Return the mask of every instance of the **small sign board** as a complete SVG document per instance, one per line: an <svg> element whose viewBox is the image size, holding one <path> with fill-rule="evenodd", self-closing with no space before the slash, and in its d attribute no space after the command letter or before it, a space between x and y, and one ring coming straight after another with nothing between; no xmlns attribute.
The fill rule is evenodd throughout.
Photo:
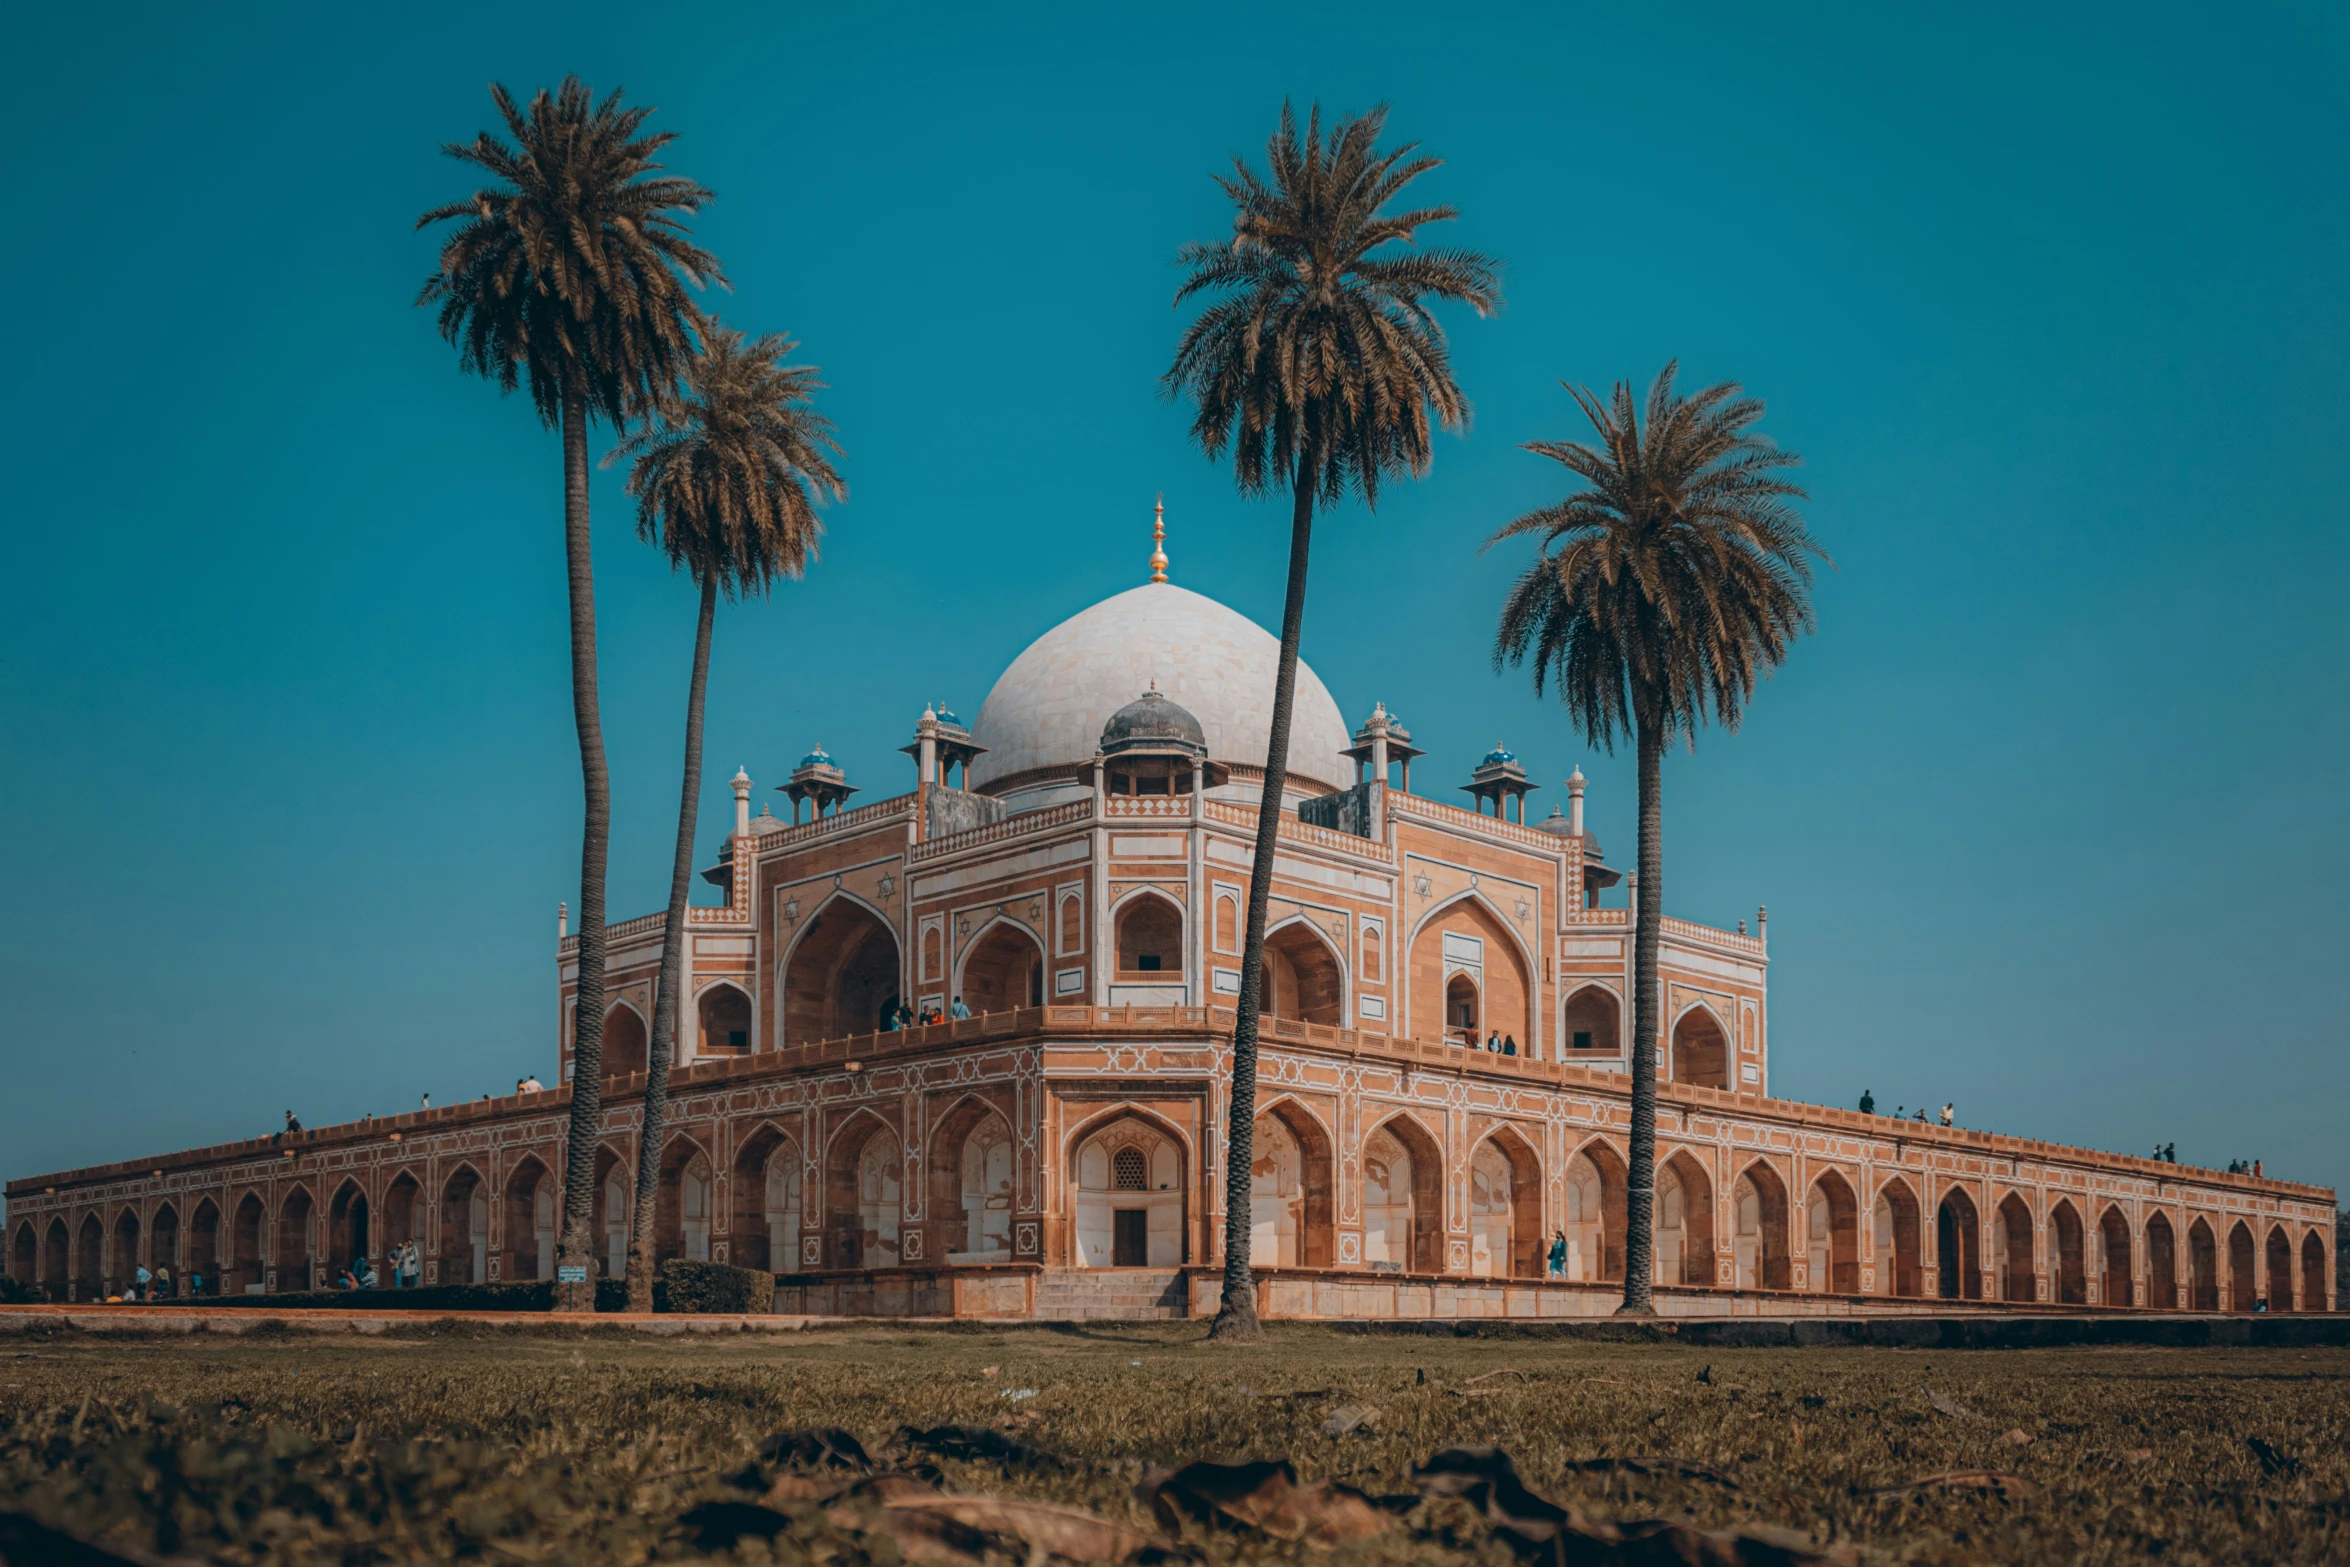
<svg viewBox="0 0 2350 1567"><path fill-rule="evenodd" d="M565 1264L558 1267L557 1274L557 1282L564 1284L585 1284L588 1279L588 1270L584 1264Z"/></svg>

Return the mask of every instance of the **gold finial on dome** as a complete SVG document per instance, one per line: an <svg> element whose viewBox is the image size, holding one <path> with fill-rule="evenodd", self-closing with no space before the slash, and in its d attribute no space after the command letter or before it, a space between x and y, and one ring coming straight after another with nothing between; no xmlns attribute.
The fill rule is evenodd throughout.
<svg viewBox="0 0 2350 1567"><path fill-rule="evenodd" d="M1150 581L1154 583L1165 583L1169 580L1167 574L1168 558L1163 547L1164 535L1164 512L1163 493L1160 493L1156 504L1153 536L1154 550L1150 563L1152 570Z"/></svg>

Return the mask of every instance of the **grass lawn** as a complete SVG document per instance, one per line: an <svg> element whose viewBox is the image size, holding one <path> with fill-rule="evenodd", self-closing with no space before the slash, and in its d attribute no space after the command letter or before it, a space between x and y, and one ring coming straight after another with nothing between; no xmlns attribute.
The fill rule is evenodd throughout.
<svg viewBox="0 0 2350 1567"><path fill-rule="evenodd" d="M901 1427L990 1426L1063 1460L905 1454L947 1489L1079 1506L1158 1538L1137 1481L1199 1458L1289 1457L1301 1481L1338 1480L1379 1498L1412 1492L1411 1465L1450 1445L1500 1445L1532 1491L1606 1522L1665 1518L1704 1530L1787 1529L1887 1562L2350 1562L2350 1350L1711 1350L1652 1344L1353 1335L1308 1325L1275 1325L1258 1346L1206 1347L1195 1323L1069 1329L865 1329L658 1339L626 1333L455 1328L409 1336L105 1339L74 1333L0 1340L0 1508L123 1551L237 1562L635 1561L719 1554L756 1561L970 1557L862 1525L887 1498L871 1485L844 1498L757 1457L761 1439L800 1426L843 1426L889 1467ZM1377 1531L1331 1549L1247 1530L1184 1529L1182 1549L1205 1560L1517 1560L1522 1549L1467 1500L1441 1498L1379 1514ZM2020 1475L2024 1487L1889 1490L1954 1470ZM711 1529L712 1502L761 1504L762 1529ZM1774 1560L1775 1545L1716 1543L1717 1560ZM1565 1560L1683 1560L1626 1549Z"/></svg>

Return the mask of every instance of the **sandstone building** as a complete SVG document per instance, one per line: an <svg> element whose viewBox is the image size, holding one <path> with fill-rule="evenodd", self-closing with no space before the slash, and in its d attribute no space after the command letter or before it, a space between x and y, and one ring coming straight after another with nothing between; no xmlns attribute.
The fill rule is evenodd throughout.
<svg viewBox="0 0 2350 1567"><path fill-rule="evenodd" d="M999 678L971 725L933 708L914 724L899 792L874 801L819 747L781 785L789 813L751 812L752 779L737 773L735 824L707 873L723 900L688 912L688 978L666 1145L637 1144L662 914L612 925L596 1214L607 1266L618 1272L637 1160L659 1160L658 1249L775 1271L781 1310L1028 1316L1183 1314L1211 1309L1218 1285L1229 1042L1277 645L1244 616L1165 580L1155 575L1039 637ZM1630 1039L1631 897L1583 824L1581 774L1548 818L1529 817L1527 772L1499 746L1453 784L1383 706L1351 728L1320 681L1302 666L1272 902L1251 1247L1268 1316L1602 1315L1620 1293L1630 1050L1653 1047L1659 1060L1658 1305L1668 1314L1815 1313L2017 1306L2119 1310L2331 1310L2332 1191L1796 1103L1771 1095L1767 929L1664 921L1662 1038ZM60 1298L99 1298L157 1260L229 1294L294 1289L413 1236L435 1281L548 1278L567 1113L576 940L557 943L556 1089L10 1182L5 1265ZM1552 1235L1567 1238L1567 1277L1546 1276ZM886 1029L900 1005L944 1020Z"/></svg>

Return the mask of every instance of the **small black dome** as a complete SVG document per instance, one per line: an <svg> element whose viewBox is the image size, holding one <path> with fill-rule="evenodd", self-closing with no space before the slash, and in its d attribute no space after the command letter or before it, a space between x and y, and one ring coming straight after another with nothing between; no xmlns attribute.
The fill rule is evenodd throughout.
<svg viewBox="0 0 2350 1567"><path fill-rule="evenodd" d="M1540 821L1536 829L1560 837L1572 836L1571 819L1554 806L1551 816ZM1597 837L1587 829L1582 835L1585 857L1592 861L1603 861L1603 855Z"/></svg>
<svg viewBox="0 0 2350 1567"><path fill-rule="evenodd" d="M1193 715L1154 688L1117 711L1103 728L1099 750L1106 756L1130 752L1156 752L1177 751L1205 757L1207 749L1203 728Z"/></svg>

